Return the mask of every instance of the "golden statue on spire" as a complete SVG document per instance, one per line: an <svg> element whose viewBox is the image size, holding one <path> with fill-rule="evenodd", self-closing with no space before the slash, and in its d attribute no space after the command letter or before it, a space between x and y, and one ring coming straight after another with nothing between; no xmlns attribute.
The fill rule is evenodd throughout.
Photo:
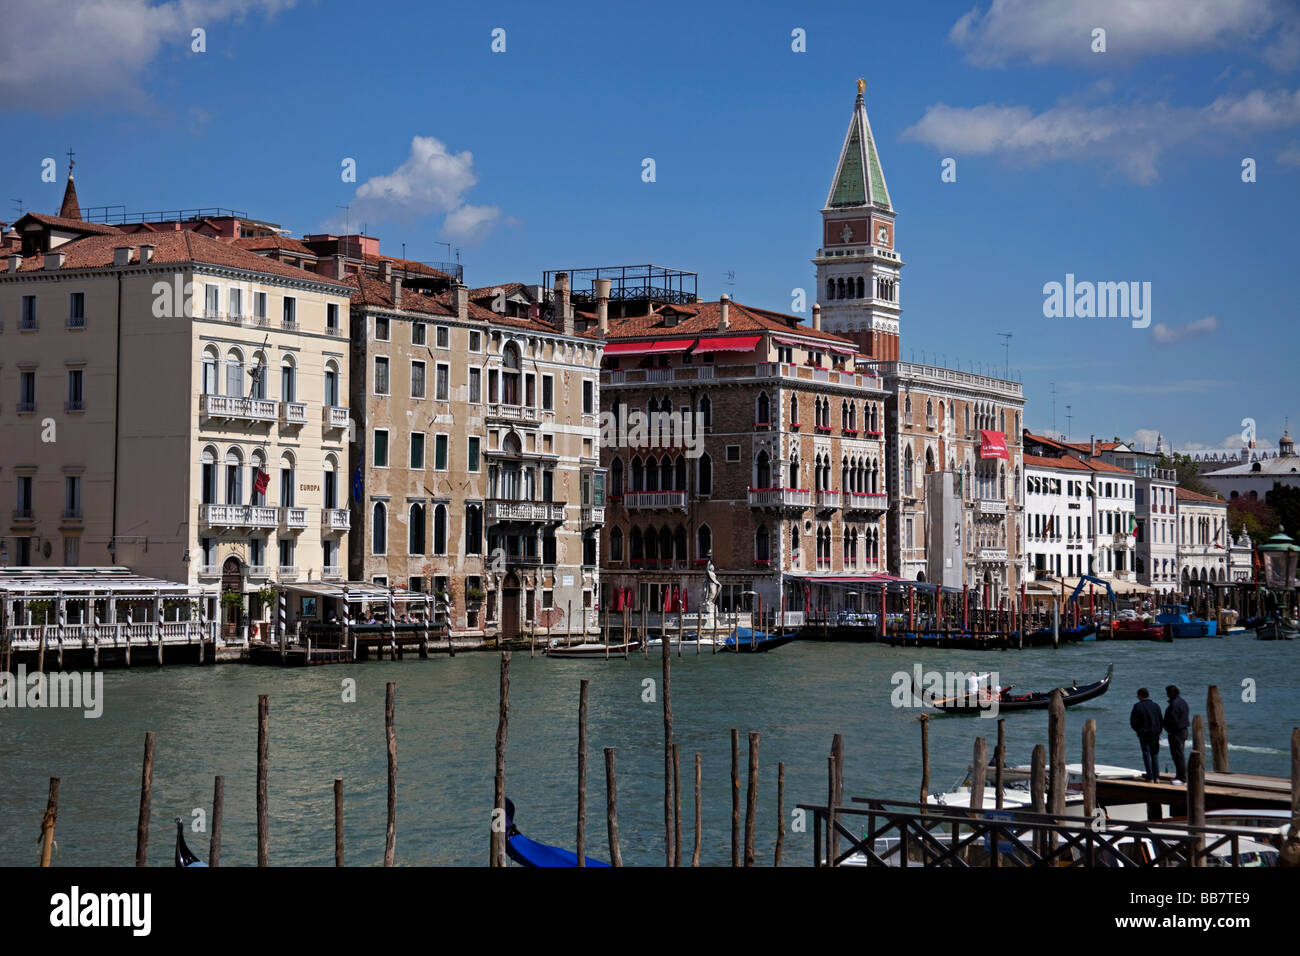
<svg viewBox="0 0 1300 956"><path fill-rule="evenodd" d="M865 91L865 80L862 78L857 78L857 91L859 96L863 95Z"/></svg>

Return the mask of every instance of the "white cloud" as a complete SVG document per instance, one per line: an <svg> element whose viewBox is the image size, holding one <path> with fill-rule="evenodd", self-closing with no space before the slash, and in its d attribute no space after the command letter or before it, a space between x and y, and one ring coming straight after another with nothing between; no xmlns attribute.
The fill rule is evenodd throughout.
<svg viewBox="0 0 1300 956"><path fill-rule="evenodd" d="M1108 68L1118 61L1131 62L1147 55L1182 55L1209 50L1254 49L1274 70L1288 71L1300 64L1300 12L1287 0L1053 0L993 0L986 10L978 5L954 22L948 39L966 51L967 61L977 66L1001 66L1013 60L1056 64L1070 62ZM1097 27L1106 30L1106 53L1092 52L1092 31Z"/></svg>
<svg viewBox="0 0 1300 956"><path fill-rule="evenodd" d="M478 182L472 152L451 153L442 141L430 136L414 136L408 157L396 170L369 178L357 188L347 216L351 224L370 221L405 222L430 215L444 215L443 233L454 240L468 242L481 239L501 217L501 210L495 206L467 204L466 195ZM325 225L332 231L343 227L342 217L337 217Z"/></svg>
<svg viewBox="0 0 1300 956"><path fill-rule="evenodd" d="M1135 432L1130 444L1137 450L1146 450L1154 452L1158 441L1163 441L1162 434L1158 429L1138 428Z"/></svg>
<svg viewBox="0 0 1300 956"><path fill-rule="evenodd" d="M1300 90L1256 90L1243 94L1222 95L1203 107L1175 107L1164 103L1094 106L1060 104L1035 114L1029 107L988 104L971 107L957 107L939 103L927 108L921 119L904 131L901 138L922 143L944 154L998 155L1008 160L1034 165L1055 160L1098 161L1111 164L1139 184L1150 184L1158 178L1157 162L1164 151L1198 149L1226 139L1300 125Z"/></svg>
<svg viewBox="0 0 1300 956"><path fill-rule="evenodd" d="M1188 323L1182 326L1170 326L1164 323L1157 323L1152 326L1152 339L1158 344L1174 344L1190 337L1211 333L1217 330L1218 326L1217 316L1211 315Z"/></svg>
<svg viewBox="0 0 1300 956"><path fill-rule="evenodd" d="M155 59L169 48L178 54L191 56L191 30L201 27L208 31L208 56L216 51L212 27L229 20L239 21L255 11L270 15L293 5L294 0L180 0L156 4L141 0L46 0L6 4L0 43L0 109L26 108L54 112L113 95L143 103L142 78Z"/></svg>

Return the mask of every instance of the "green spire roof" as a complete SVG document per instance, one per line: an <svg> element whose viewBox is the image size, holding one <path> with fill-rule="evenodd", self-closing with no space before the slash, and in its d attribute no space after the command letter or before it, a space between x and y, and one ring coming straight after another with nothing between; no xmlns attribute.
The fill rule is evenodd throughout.
<svg viewBox="0 0 1300 956"><path fill-rule="evenodd" d="M875 204L893 210L865 107L863 94L859 91L827 203L827 207L838 207Z"/></svg>

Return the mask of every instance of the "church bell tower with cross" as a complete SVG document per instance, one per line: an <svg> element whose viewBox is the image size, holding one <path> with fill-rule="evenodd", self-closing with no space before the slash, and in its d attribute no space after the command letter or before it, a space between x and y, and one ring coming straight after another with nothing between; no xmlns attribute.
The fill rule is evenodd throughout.
<svg viewBox="0 0 1300 956"><path fill-rule="evenodd" d="M903 263L895 245L895 215L865 107L865 81L859 78L857 96L822 215L821 245L814 260L818 286L816 300L821 304L822 328L855 341L864 353L880 361L893 361L899 358L900 274Z"/></svg>

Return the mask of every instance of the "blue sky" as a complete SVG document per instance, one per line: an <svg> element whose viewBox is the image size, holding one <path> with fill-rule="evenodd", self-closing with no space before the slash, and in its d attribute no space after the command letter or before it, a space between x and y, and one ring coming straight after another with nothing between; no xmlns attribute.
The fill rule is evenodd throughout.
<svg viewBox="0 0 1300 956"><path fill-rule="evenodd" d="M699 273L701 293L789 311L793 288L810 290L823 205L860 76L899 225L903 358L1002 369L1001 332L1011 332L1010 368L1024 380L1031 428L1051 429L1054 382L1058 431L1072 410L1071 437L1165 438L1180 447L1221 446L1253 417L1263 444L1296 418L1295 225L1300 218L1300 11L1288 0L987 0L880 5L720 4L366 4L239 0L188 2L56 0L6 8L0 44L0 113L7 136L0 171L8 190L0 219L14 219L13 198L38 211L57 211L68 147L75 148L82 205L122 204L132 211L223 205L280 223L296 235L339 227L344 203L388 253L438 261L458 247L470 285L539 280L544 269L652 262ZM1080 280L1151 282L1152 327L1135 330L1127 319L1045 319L1043 285L1070 273ZM40 181L45 156L60 161L59 183ZM956 159L957 182L940 180L943 158ZM356 183L341 181L343 159L356 159ZM204 28L206 51L192 52L192 28ZM654 158L656 182L642 182L642 159ZM1245 157L1256 161L1256 182L1241 181ZM494 29L505 29L505 53L491 51ZM807 52L792 51L794 29L805 31ZM1106 52L1093 52L1095 27L1105 29Z"/></svg>

